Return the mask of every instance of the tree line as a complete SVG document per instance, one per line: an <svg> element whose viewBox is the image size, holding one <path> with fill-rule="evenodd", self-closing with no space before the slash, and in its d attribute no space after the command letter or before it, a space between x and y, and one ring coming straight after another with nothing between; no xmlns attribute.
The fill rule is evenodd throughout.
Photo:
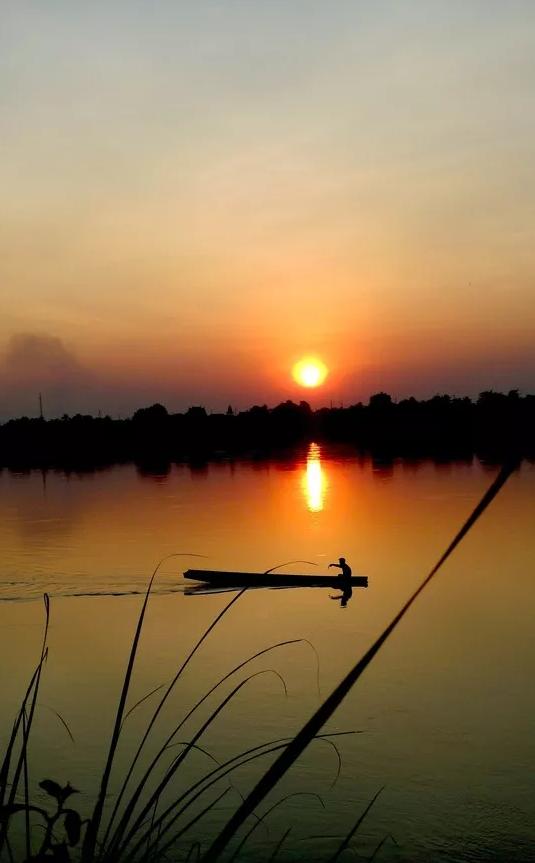
<svg viewBox="0 0 535 863"><path fill-rule="evenodd" d="M475 399L438 395L426 400L411 398L396 401L387 393L374 393L367 403L313 410L307 402L286 401L272 408L256 405L247 410L235 412L230 405L226 413L210 413L200 406L190 407L185 413L170 413L161 403L141 408L129 419L116 419L79 414L52 419L22 417L0 424L0 467L36 468L57 467L80 469L132 461L154 468L169 462L240 456L262 456L312 440L350 445L359 451L386 458L402 457L450 459L478 457L499 461L513 450L528 458L535 458L535 395L521 395L516 389L506 393L484 391Z"/></svg>

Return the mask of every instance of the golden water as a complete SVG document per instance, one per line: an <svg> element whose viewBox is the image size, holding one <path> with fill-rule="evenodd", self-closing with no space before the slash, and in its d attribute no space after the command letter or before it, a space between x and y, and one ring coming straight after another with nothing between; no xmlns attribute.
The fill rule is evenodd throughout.
<svg viewBox="0 0 535 863"><path fill-rule="evenodd" d="M131 702L171 677L193 642L233 595L185 596L180 573L189 566L260 571L288 560L303 560L292 571L327 573L327 564L344 554L355 573L369 576L369 589L356 591L345 610L324 590L251 591L238 601L190 666L155 732L156 741L222 673L272 642L301 637L312 641L320 657L320 688L325 695L367 647L441 553L490 482L496 470L479 465L398 464L387 466L325 452L314 444L296 460L215 465L200 470L178 465L165 476L142 475L131 465L79 476L59 473L0 474L0 684L3 698L0 731L3 740L37 656L43 615L40 597L45 590L52 598L50 650L32 744L32 788L46 775L80 787L79 806L88 812L101 768L142 591L155 564L166 555L188 552L207 556L170 559L161 567L142 640ZM259 829L251 850L261 861L290 822L294 832L284 859L309 859L335 841L312 836L342 836L378 787L387 786L355 842L356 851L369 854L387 832L400 844L386 843L378 860L528 860L535 836L535 690L534 467L526 465L516 474L425 593L330 723L330 728L365 732L339 741L343 774L332 789L337 759L327 744L314 744L278 792L313 791L324 796L325 810L312 798L291 799L272 816L270 835ZM209 731L203 744L219 758L295 730L318 704L315 655L307 645L299 643L256 662L252 670L273 667L285 676L289 695L285 699L279 679L268 673L252 680ZM129 721L119 762L121 770L149 713L150 701ZM235 784L244 792L258 774L259 764L240 771ZM190 757L187 778L210 768L199 753ZM73 745L53 711L65 717L76 740ZM224 807L235 806L238 796L226 795Z"/></svg>

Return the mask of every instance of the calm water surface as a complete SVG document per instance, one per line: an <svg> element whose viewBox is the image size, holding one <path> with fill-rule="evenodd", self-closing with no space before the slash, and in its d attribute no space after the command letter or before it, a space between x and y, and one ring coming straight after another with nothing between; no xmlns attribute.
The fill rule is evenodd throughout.
<svg viewBox="0 0 535 863"><path fill-rule="evenodd" d="M130 703L171 678L193 643L234 594L185 596L181 572L190 566L260 571L289 560L309 560L292 568L298 572L327 572L327 564L345 554L356 573L369 575L369 589L356 591L345 610L324 590L250 591L235 604L189 666L155 730L153 747L213 683L237 663L274 642L302 638L312 643L320 660L305 641L280 649L253 662L249 670L276 669L285 679L288 695L272 670L256 677L245 686L199 742L221 761L251 746L293 733L319 702L318 687L326 695L371 642L440 555L496 473L480 465L397 464L381 468L363 460L326 454L313 445L301 458L286 462L219 464L196 470L180 465L165 476L143 476L131 465L86 475L0 473L0 533L2 557L0 584L0 737L4 739L38 653L43 616L41 597L46 590L52 598L50 650L31 750L31 787L46 775L80 788L79 806L88 812L98 781L129 646L141 601L139 596L158 560L176 552L207 556L174 558L161 565L142 640ZM338 755L328 744L315 742L277 791L273 801L296 791L320 795L291 797L270 816L267 829L259 828L242 859L265 860L289 824L293 828L278 860L326 860L376 790L386 787L343 860L366 859L385 835L392 834L375 859L387 861L526 861L535 859L535 689L534 466L526 465L511 480L423 596L329 724L329 730L363 732L337 739L343 767L337 782ZM260 761L235 773L235 788L191 838L206 841L259 774ZM151 698L128 720L118 765L120 775L150 714ZM186 762L185 781L191 781L214 767L208 756L197 751ZM54 711L64 716L75 738L71 743ZM187 741L199 720L180 732Z"/></svg>

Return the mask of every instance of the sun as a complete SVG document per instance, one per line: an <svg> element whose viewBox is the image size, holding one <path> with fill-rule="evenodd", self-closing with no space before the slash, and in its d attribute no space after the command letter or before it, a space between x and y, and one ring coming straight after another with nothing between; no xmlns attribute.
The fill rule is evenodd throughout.
<svg viewBox="0 0 535 863"><path fill-rule="evenodd" d="M324 381L328 374L328 367L320 360L313 357L306 357L295 363L292 369L292 374L295 381L303 387L312 388L320 386Z"/></svg>

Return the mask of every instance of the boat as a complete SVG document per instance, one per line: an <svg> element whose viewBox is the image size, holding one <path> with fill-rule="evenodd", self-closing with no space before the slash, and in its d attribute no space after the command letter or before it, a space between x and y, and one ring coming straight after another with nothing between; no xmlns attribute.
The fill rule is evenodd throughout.
<svg viewBox="0 0 535 863"><path fill-rule="evenodd" d="M184 578L200 582L211 588L257 588L264 587L271 588L318 587L322 588L341 589L349 582L352 587L367 588L369 579L365 576L353 576L347 581L336 575L309 575L278 573L271 572L267 573L189 569L184 572Z"/></svg>

